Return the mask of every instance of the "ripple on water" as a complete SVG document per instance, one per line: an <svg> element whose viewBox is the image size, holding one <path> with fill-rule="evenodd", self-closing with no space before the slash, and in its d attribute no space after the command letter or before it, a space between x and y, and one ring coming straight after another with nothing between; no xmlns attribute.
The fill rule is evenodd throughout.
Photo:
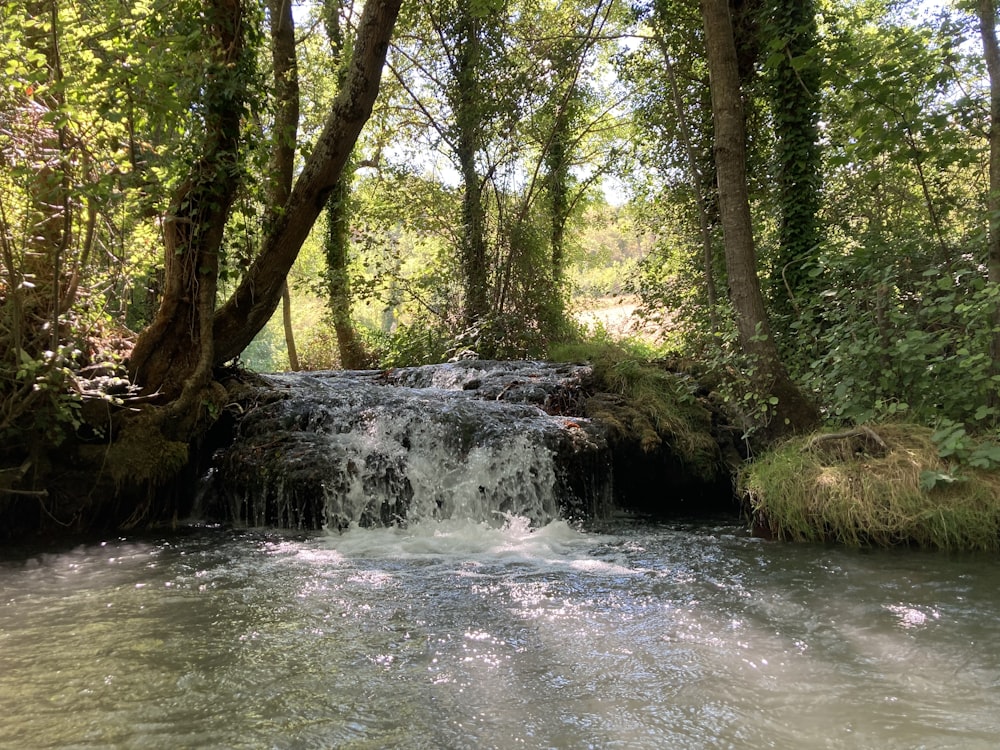
<svg viewBox="0 0 1000 750"><path fill-rule="evenodd" d="M510 518L492 525L454 522L300 537L277 534L214 532L146 542L119 540L0 564L0 747L367 747L450 748L567 747L992 748L1000 731L1000 593L1000 571L991 559L956 556L853 552L822 547L764 544L730 527L610 527L593 534L560 522L538 529Z"/></svg>

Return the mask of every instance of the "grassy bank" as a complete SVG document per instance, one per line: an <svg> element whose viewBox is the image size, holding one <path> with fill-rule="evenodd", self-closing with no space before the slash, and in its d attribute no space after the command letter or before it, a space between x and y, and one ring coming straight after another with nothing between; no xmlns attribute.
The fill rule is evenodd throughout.
<svg viewBox="0 0 1000 750"><path fill-rule="evenodd" d="M950 550L1000 550L1000 472L954 465L941 458L930 429L909 424L884 424L832 433L818 433L786 442L751 464L743 474L741 484L748 498L755 525L769 530L776 538L793 541L832 541L853 546L880 546L909 545Z"/></svg>

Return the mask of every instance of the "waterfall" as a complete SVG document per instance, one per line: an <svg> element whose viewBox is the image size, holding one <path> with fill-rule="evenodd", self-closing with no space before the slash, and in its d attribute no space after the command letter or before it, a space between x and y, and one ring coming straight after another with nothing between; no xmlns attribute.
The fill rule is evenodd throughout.
<svg viewBox="0 0 1000 750"><path fill-rule="evenodd" d="M584 366L513 363L464 362L445 365L379 371L300 373L268 376L269 396L241 417L234 442L219 454L213 474L212 509L225 520L252 526L343 529L351 525L374 526L429 519L465 519L493 524L516 515L540 526L561 515L602 515L610 506L610 457L602 431L583 417L567 415L591 371Z"/></svg>

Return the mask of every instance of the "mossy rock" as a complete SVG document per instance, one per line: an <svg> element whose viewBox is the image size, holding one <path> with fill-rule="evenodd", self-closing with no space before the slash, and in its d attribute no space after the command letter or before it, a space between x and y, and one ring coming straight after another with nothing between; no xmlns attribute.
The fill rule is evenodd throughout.
<svg viewBox="0 0 1000 750"><path fill-rule="evenodd" d="M111 476L119 486L149 484L160 487L179 473L187 465L189 447L187 443L170 440L162 435L154 418L141 415L125 423L117 439L109 446L106 465Z"/></svg>

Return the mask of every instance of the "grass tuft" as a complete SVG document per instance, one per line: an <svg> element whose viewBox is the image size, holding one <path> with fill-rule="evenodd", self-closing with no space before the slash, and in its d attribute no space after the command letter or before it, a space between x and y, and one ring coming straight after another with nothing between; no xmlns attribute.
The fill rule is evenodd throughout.
<svg viewBox="0 0 1000 750"><path fill-rule="evenodd" d="M892 546L904 544L947 550L1000 551L1000 473L963 466L959 472L940 458L930 429L910 424L884 424L831 435L819 433L785 442L747 467L741 479L755 522L769 529L778 538L793 541L831 541L852 546ZM926 489L927 472L954 479Z"/></svg>

